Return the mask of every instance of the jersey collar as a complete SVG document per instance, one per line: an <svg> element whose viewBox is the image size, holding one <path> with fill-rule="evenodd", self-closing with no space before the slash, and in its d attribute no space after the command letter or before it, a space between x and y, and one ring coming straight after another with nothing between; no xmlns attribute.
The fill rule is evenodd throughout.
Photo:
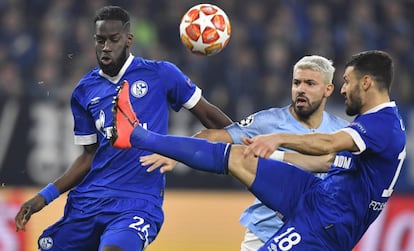
<svg viewBox="0 0 414 251"><path fill-rule="evenodd" d="M100 68L99 75L100 75L105 78L109 80L111 82L115 84L117 84L126 71L127 69L130 65L134 57L131 53L130 53L128 58L121 69L117 75L112 77L106 74Z"/></svg>
<svg viewBox="0 0 414 251"><path fill-rule="evenodd" d="M394 107L396 106L395 101L390 101L392 102L388 102L384 103L372 108L364 113L364 114L373 113L374 113L384 108L389 107Z"/></svg>

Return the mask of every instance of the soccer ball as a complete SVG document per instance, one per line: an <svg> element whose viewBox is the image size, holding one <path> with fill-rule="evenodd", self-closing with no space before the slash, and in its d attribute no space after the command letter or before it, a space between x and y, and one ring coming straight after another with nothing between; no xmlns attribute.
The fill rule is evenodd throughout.
<svg viewBox="0 0 414 251"><path fill-rule="evenodd" d="M187 11L183 17L180 24L180 37L182 42L192 53L209 56L214 55L218 53L227 46L231 35L231 26L228 18L225 12L217 6L210 4L201 4L194 6Z"/></svg>

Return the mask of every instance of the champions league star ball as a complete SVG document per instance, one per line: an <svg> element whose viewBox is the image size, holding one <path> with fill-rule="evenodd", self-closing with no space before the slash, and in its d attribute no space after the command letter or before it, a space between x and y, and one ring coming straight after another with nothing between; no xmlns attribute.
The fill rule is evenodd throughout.
<svg viewBox="0 0 414 251"><path fill-rule="evenodd" d="M231 34L231 27L230 22L225 12L217 6L210 4L200 4L195 6L194 6L187 11L183 17L180 24L180 37L183 44L193 53L200 55L210 56L218 53L225 48L229 41Z"/></svg>

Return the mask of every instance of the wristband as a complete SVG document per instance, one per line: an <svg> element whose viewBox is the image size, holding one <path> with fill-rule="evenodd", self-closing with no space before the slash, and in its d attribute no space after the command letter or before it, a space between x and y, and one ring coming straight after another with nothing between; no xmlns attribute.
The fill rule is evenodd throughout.
<svg viewBox="0 0 414 251"><path fill-rule="evenodd" d="M282 161L284 160L284 157L285 153L286 152L277 150L275 151L271 154L269 158L272 159Z"/></svg>
<svg viewBox="0 0 414 251"><path fill-rule="evenodd" d="M56 186L52 183L49 183L48 185L43 188L43 189L38 192L38 194L45 198L46 205L48 204L58 197L59 197L60 193Z"/></svg>

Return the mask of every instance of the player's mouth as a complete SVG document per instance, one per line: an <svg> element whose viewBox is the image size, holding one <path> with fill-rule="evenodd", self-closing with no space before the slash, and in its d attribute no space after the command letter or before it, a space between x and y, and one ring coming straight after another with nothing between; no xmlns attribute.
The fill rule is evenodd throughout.
<svg viewBox="0 0 414 251"><path fill-rule="evenodd" d="M103 65L108 65L112 63L112 58L108 56L102 56L100 60Z"/></svg>
<svg viewBox="0 0 414 251"><path fill-rule="evenodd" d="M296 106L305 106L308 102L308 100L306 98L302 97L297 97L295 101Z"/></svg>

